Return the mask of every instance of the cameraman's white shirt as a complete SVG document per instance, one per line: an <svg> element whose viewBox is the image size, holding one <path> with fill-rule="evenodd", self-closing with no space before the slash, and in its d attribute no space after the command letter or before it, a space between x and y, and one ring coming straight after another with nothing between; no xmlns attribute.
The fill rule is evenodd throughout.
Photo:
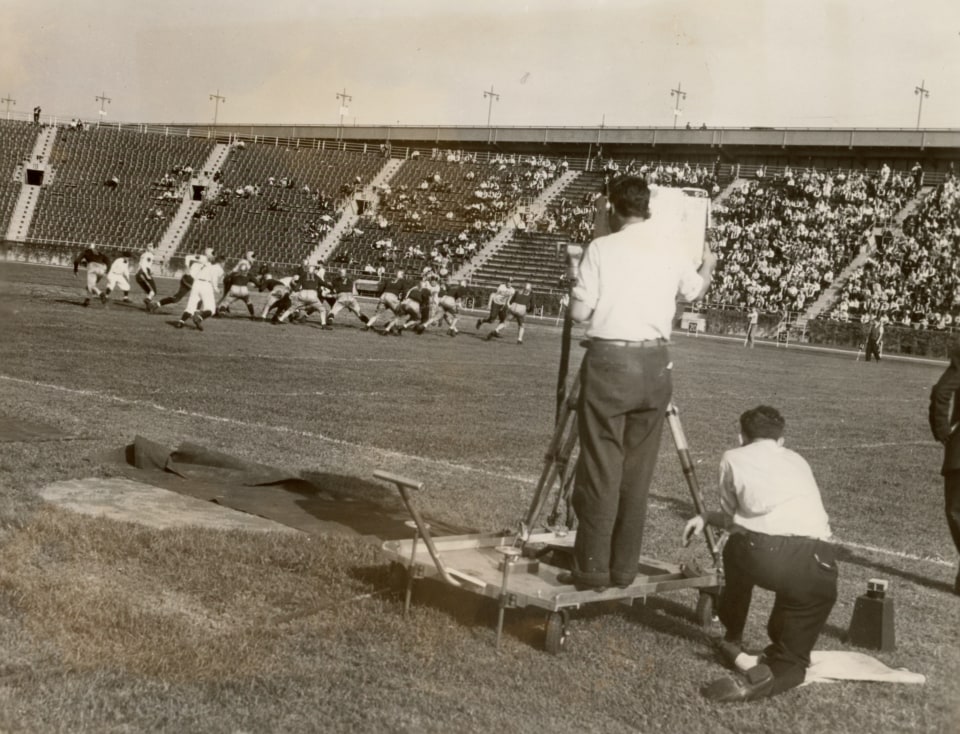
<svg viewBox="0 0 960 734"><path fill-rule="evenodd" d="M698 296L704 282L686 253L667 237L653 219L629 224L617 232L594 240L586 249L581 262L573 297L594 311L585 335L592 338L638 341L670 337L678 293L689 301Z"/></svg>
<svg viewBox="0 0 960 734"><path fill-rule="evenodd" d="M785 448L772 439L762 439L723 453L720 465L720 505L724 512L732 517L735 525L754 532L783 536L800 536L823 539L829 538L831 534L829 523L815 478L806 460L795 452Z"/></svg>

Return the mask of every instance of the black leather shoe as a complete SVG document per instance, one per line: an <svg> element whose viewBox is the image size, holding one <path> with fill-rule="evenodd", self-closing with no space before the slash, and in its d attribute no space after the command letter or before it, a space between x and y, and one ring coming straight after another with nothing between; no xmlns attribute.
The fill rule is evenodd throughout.
<svg viewBox="0 0 960 734"><path fill-rule="evenodd" d="M772 672L768 666L761 664L752 668L736 678L726 677L715 680L701 689L701 693L709 700L718 703L726 703L757 700L770 694L774 680Z"/></svg>
<svg viewBox="0 0 960 734"><path fill-rule="evenodd" d="M562 572L557 575L557 581L562 584L574 586L578 591L592 590L597 592L601 592L607 589L607 585L594 585L586 583L581 580L576 580L572 572Z"/></svg>

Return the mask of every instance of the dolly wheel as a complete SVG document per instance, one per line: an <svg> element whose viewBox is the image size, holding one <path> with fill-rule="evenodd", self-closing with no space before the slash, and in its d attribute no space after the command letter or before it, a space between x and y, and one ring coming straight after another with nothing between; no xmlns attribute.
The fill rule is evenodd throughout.
<svg viewBox="0 0 960 734"><path fill-rule="evenodd" d="M544 647L546 652L553 655L558 655L566 648L568 637L567 623L568 615L562 612L552 612L547 615L545 630L545 638Z"/></svg>
<svg viewBox="0 0 960 734"><path fill-rule="evenodd" d="M716 620L715 612L716 600L714 594L707 592L701 591L699 595L696 611L696 619L699 625L705 629L709 629Z"/></svg>

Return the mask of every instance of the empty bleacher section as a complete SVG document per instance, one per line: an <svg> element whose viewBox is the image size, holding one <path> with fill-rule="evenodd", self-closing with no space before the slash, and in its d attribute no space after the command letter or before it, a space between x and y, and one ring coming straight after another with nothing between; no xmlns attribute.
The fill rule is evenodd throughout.
<svg viewBox="0 0 960 734"><path fill-rule="evenodd" d="M51 184L42 188L28 238L30 242L79 245L94 242L107 246L141 249L147 242L158 242L181 200L193 175L202 171L202 166L213 146L211 141L181 136L167 136L106 127L83 130L64 127L59 131L50 158L50 165L55 175Z"/></svg>
<svg viewBox="0 0 960 734"><path fill-rule="evenodd" d="M21 189L23 172L30 156L39 131L39 126L27 122L17 121L0 121L0 231L6 231Z"/></svg>
<svg viewBox="0 0 960 734"><path fill-rule="evenodd" d="M428 265L451 272L475 254L483 244L503 228L520 204L535 198L557 173L560 163L537 157L495 157L490 162L478 163L474 156L440 153L432 157L418 155L406 161L381 191L376 211L360 220L353 232L346 234L330 261L369 271L379 267L417 271Z"/></svg>
<svg viewBox="0 0 960 734"><path fill-rule="evenodd" d="M213 200L206 201L195 216L177 252L188 253L211 247L227 258L237 257L247 250L253 250L261 262L291 266L302 262L330 230L341 206L354 205L353 193L360 190L373 178L384 163L383 157L372 154L295 146L278 146L266 144L244 144L233 146L218 176L219 192Z"/></svg>

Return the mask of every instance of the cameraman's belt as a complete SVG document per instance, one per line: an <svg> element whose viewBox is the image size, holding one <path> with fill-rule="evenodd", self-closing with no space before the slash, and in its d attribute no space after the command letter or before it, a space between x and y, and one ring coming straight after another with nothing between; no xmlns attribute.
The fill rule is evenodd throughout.
<svg viewBox="0 0 960 734"><path fill-rule="evenodd" d="M628 347L626 348L648 348L659 347L667 345L668 341L664 338L636 341L595 338L594 338L586 341L586 345L595 344L599 346Z"/></svg>

